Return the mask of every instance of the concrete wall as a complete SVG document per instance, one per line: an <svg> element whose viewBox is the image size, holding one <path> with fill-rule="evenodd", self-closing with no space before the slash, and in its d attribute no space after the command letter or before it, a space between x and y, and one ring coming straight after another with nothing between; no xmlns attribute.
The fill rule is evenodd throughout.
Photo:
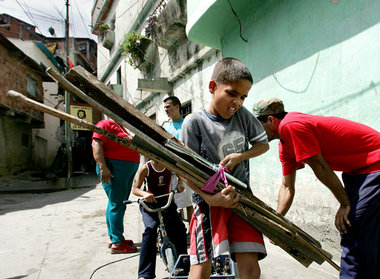
<svg viewBox="0 0 380 279"><path fill-rule="evenodd" d="M276 1L269 6L243 21L244 33L249 43L241 42L237 26L223 38L223 56L233 56L241 59L249 66L253 74L255 83L245 104L250 110L253 104L262 97L275 96L283 99L287 111L299 111L308 113L340 116L369 125L379 130L380 105L378 93L380 89L380 22L380 1ZM273 143L271 152L260 158L271 163L260 164L269 181L277 180L279 168L272 162L277 152L277 144ZM276 188L272 186L265 187Z"/></svg>
<svg viewBox="0 0 380 279"><path fill-rule="evenodd" d="M22 170L28 169L32 163L32 130L30 124L24 123L20 120L0 114L0 176L17 173Z"/></svg>
<svg viewBox="0 0 380 279"><path fill-rule="evenodd" d="M374 0L360 1L268 1L247 18L242 19L243 34L249 43L243 42L239 34L239 26L236 25L222 37L222 49L224 57L231 56L238 58L245 62L252 71L255 83L244 105L251 110L254 103L263 97L276 96L284 100L286 110L309 113L339 116L366 124L378 130L380 129L380 92L380 2ZM293 206L287 216L297 223L317 227L319 233L327 235L331 232L330 236L335 242L339 240L333 226L334 215L338 207L338 203L327 188L318 181L307 166L306 169L297 172L296 195ZM252 160L253 173L252 177L254 192L271 205L276 206L278 188L281 182L281 166L279 162L277 142L272 142L270 151L256 159Z"/></svg>

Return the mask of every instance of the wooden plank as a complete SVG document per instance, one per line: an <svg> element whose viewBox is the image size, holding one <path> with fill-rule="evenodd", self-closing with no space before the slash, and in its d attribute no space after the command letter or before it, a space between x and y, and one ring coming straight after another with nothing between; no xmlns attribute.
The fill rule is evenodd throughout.
<svg viewBox="0 0 380 279"><path fill-rule="evenodd" d="M136 134L131 143L133 148L140 153L161 163L174 172L192 181L199 187L203 187L204 183L214 172L211 163L205 163L203 158L199 159L199 155L189 150L154 122L140 112L83 69L77 66L72 69L66 79L60 76L55 77L62 87L82 98L91 105L94 104L98 109L126 127ZM339 271L339 267L331 261L331 255L322 249L319 242L286 219L247 190L242 182L230 177L228 182L235 186L241 197L240 206L234 210L251 224L259 230L302 264L307 266L313 261L320 263L326 260ZM180 148L173 148L171 141L180 146ZM224 185L219 183L218 190L222 189Z"/></svg>
<svg viewBox="0 0 380 279"><path fill-rule="evenodd" d="M243 198L242 206L249 206L270 220L269 223L267 219L264 223L268 228L266 233L269 234L268 231L273 230L273 222L282 227L290 232L290 236L285 234L285 238L288 237L287 242L292 237L297 239L297 245L306 238L306 242L312 245L303 244L295 249L296 243L290 250L283 245L288 253L294 252L294 249L298 250L304 250L302 253L310 254L305 257L312 257L314 261L320 263L327 259L329 254L321 249L319 242L297 227L292 225L290 222L252 194L250 191L237 187L239 193ZM125 120L131 123L135 123L139 120L130 120L131 117L141 118L140 120L147 126L139 125L138 129L144 132L154 139L158 139L159 144L165 145L165 140L158 137L153 134L155 131L159 131L159 126L144 115L140 113L132 113L128 112L131 108L126 105L126 109L120 108L116 110L114 109L119 102L118 96L111 91L105 92L104 85L100 85L96 78L92 77L88 78L89 74L82 68L74 67L69 73L66 78L79 86L87 92L91 87L91 96L96 101L113 108L112 111ZM186 172L190 172L185 163L189 162L196 167L197 170L201 169L211 176L213 173L212 167L204 170L204 165L190 156L180 152L180 160L183 168ZM255 223L251 216L245 217L251 224ZM166 137L166 141L173 136L161 134L162 136ZM232 185L237 186L236 183L231 182ZM219 184L219 188L224 187ZM258 214L256 214L256 219L258 218ZM280 242L284 242L283 238ZM293 255L300 253L293 253ZM305 251L305 246L307 247Z"/></svg>

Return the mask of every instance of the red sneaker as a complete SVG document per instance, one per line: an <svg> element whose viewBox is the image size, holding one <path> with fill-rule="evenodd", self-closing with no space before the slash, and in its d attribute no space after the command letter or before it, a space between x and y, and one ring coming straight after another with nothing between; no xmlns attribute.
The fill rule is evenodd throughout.
<svg viewBox="0 0 380 279"><path fill-rule="evenodd" d="M133 240L126 239L122 242L125 242L129 245L133 245L134 244ZM108 243L108 248L111 248L113 243L111 242Z"/></svg>
<svg viewBox="0 0 380 279"><path fill-rule="evenodd" d="M110 250L111 254L116 254L131 253L137 251L137 247L132 245L127 244L126 242L122 242L119 246L115 247L111 247Z"/></svg>

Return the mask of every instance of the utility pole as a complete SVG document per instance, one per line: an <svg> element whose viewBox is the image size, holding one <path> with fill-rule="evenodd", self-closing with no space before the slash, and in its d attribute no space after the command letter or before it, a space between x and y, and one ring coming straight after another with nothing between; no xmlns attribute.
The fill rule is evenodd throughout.
<svg viewBox="0 0 380 279"><path fill-rule="evenodd" d="M65 122L65 140L66 144L67 166L67 176L65 185L67 188L71 187L72 165L72 150L71 139L70 122L66 121ZM65 32L65 38L66 58L66 64L68 68L69 66L69 0L66 0L66 9ZM69 114L70 114L70 93L67 91L65 91L65 112Z"/></svg>

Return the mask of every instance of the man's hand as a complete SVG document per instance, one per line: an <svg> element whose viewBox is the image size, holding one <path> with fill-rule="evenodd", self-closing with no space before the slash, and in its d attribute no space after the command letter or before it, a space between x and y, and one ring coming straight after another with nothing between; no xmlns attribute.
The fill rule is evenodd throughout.
<svg viewBox="0 0 380 279"><path fill-rule="evenodd" d="M229 187L225 188L219 192L216 193L211 195L207 195L206 202L211 206L216 206L228 208L233 208L237 206L240 198L235 189L233 186L227 186Z"/></svg>
<svg viewBox="0 0 380 279"><path fill-rule="evenodd" d="M113 176L111 172L107 167L102 167L104 168L100 168L100 175L102 183L107 184L111 183L111 178L112 180Z"/></svg>
<svg viewBox="0 0 380 279"><path fill-rule="evenodd" d="M336 214L335 219L335 225L338 230L341 234L343 234L347 233L347 226L351 228L351 224L348 218L348 217L351 207L350 205L345 205L347 206L341 205Z"/></svg>
<svg viewBox="0 0 380 279"><path fill-rule="evenodd" d="M347 226L350 228L351 224L348 218L349 213L351 208L349 199L341 182L335 173L330 167L322 155L323 154L319 154L304 160L313 170L318 179L331 190L334 195L341 205L337 212L335 219L335 225L339 232L343 234L347 232Z"/></svg>

